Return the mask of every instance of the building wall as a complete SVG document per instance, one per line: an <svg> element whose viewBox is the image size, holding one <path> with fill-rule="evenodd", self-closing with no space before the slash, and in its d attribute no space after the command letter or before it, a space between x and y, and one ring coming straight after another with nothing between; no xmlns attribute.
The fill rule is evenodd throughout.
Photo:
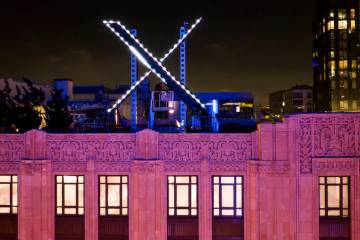
<svg viewBox="0 0 360 240"><path fill-rule="evenodd" d="M360 79L359 74L359 57L360 52L356 46L359 44L359 31L360 27L359 22L359 1L349 0L334 0L330 1L324 0L316 0L316 19L313 25L313 75L314 97L314 110L317 112L352 112L359 111L359 103L360 99L359 90L359 83Z"/></svg>
<svg viewBox="0 0 360 240"><path fill-rule="evenodd" d="M199 180L199 230L200 240L211 240L212 225L211 175L244 175L244 203L245 239L250 240L312 240L319 239L319 201L318 176L351 176L351 205L352 239L360 239L360 159L360 114L303 114L285 118L284 122L279 124L261 124L256 132L245 134L161 134L150 130L146 130L133 134L49 134L35 129L24 134L0 134L0 174L17 174L19 178L19 211L18 215L19 239L30 239L47 240L54 239L55 199L54 178L60 174L80 174L85 176L85 239L94 240L98 238L98 175L129 175L129 225L130 239L167 239L167 196L166 175L197 175Z"/></svg>

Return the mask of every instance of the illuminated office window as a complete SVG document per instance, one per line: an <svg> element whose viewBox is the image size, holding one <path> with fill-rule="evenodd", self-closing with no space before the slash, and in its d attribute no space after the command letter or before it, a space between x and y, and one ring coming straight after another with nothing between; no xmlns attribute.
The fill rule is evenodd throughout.
<svg viewBox="0 0 360 240"><path fill-rule="evenodd" d="M348 110L348 101L346 100L340 100L339 104L340 102L340 109L343 110Z"/></svg>
<svg viewBox="0 0 360 240"><path fill-rule="evenodd" d="M335 58L335 51L331 50L329 55L331 59L332 58Z"/></svg>
<svg viewBox="0 0 360 240"><path fill-rule="evenodd" d="M339 63L339 68L342 69L347 69L348 67L348 61L346 60L340 60Z"/></svg>
<svg viewBox="0 0 360 240"><path fill-rule="evenodd" d="M343 71L339 71L339 77L342 78L347 78L349 74L349 72L347 71L341 70Z"/></svg>
<svg viewBox="0 0 360 240"><path fill-rule="evenodd" d="M84 176L56 176L56 213L59 215L84 215Z"/></svg>
<svg viewBox="0 0 360 240"><path fill-rule="evenodd" d="M357 110L357 102L358 101L354 100L352 102L352 110Z"/></svg>
<svg viewBox="0 0 360 240"><path fill-rule="evenodd" d="M338 23L338 29L347 29L347 20L339 20Z"/></svg>
<svg viewBox="0 0 360 240"><path fill-rule="evenodd" d="M350 78L352 79L356 79L356 73L357 72L353 71L351 72L350 73Z"/></svg>
<svg viewBox="0 0 360 240"><path fill-rule="evenodd" d="M17 214L17 209L18 205L17 200L17 193L18 185L17 176L13 175L0 175L0 214Z"/></svg>
<svg viewBox="0 0 360 240"><path fill-rule="evenodd" d="M320 183L319 188L320 186L320 217L349 217L349 195L350 197L349 190L349 177L320 177L319 179Z"/></svg>
<svg viewBox="0 0 360 240"><path fill-rule="evenodd" d="M351 68L356 69L356 60L351 60Z"/></svg>
<svg viewBox="0 0 360 240"><path fill-rule="evenodd" d="M100 215L103 216L109 215L126 216L128 215L128 176L100 176L99 179L100 184L99 195L99 202L100 208L99 206Z"/></svg>
<svg viewBox="0 0 360 240"><path fill-rule="evenodd" d="M355 19L355 9L351 9L350 11L350 15L351 19Z"/></svg>
<svg viewBox="0 0 360 240"><path fill-rule="evenodd" d="M329 18L332 19L334 18L334 10L330 10L329 13Z"/></svg>
<svg viewBox="0 0 360 240"><path fill-rule="evenodd" d="M338 12L338 19L342 20L345 19L346 19L346 14L347 10L345 9L339 9Z"/></svg>
<svg viewBox="0 0 360 240"><path fill-rule="evenodd" d="M335 71L336 66L335 65L335 61L333 60L328 62L329 68L332 70L330 71Z"/></svg>
<svg viewBox="0 0 360 240"><path fill-rule="evenodd" d="M350 28L351 30L355 30L355 20L351 20L350 23Z"/></svg>
<svg viewBox="0 0 360 240"><path fill-rule="evenodd" d="M197 216L197 176L168 176L168 216Z"/></svg>
<svg viewBox="0 0 360 240"><path fill-rule="evenodd" d="M330 21L328 21L327 26L328 31L329 30L333 30L334 28L334 21L332 20Z"/></svg>
<svg viewBox="0 0 360 240"><path fill-rule="evenodd" d="M213 176L213 216L228 216L243 217L243 178L239 176Z"/></svg>

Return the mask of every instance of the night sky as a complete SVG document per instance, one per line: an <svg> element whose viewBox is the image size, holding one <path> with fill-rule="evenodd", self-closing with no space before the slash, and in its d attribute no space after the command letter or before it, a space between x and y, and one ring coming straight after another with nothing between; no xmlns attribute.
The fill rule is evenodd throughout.
<svg viewBox="0 0 360 240"><path fill-rule="evenodd" d="M102 84L111 87L121 84L129 84L129 51L102 23L103 19L119 20L129 28L133 27L138 29L139 38L156 56L160 56L177 41L181 24L185 21L193 22L198 17L202 16L204 20L188 39L188 85L192 91L250 91L254 94L256 103L267 103L269 92L291 87L296 84L312 84L311 53L311 32L314 15L314 0L274 0L246 1L242 0L198 1L143 1L130 0L126 4L124 0L112 1L70 1L48 1L42 4L38 1L13 1L9 3L2 1L0 17L0 78L26 77L43 84L51 83L54 78L72 78L76 84ZM165 66L178 77L178 56L176 53L165 62Z"/></svg>

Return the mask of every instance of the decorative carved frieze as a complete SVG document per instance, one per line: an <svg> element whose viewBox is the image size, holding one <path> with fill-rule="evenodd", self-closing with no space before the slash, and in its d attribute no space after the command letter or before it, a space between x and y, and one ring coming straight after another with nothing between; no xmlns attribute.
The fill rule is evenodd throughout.
<svg viewBox="0 0 360 240"><path fill-rule="evenodd" d="M52 165L52 171L55 172L68 172L85 173L86 171L87 165L86 163L78 162L53 162Z"/></svg>
<svg viewBox="0 0 360 240"><path fill-rule="evenodd" d="M166 171L176 171L176 170L193 172L200 171L200 160L208 160L210 170L214 171L218 171L227 169L238 170L240 171L246 169L246 160L251 158L251 149L252 141L251 134L171 134L160 134L159 141L159 147L160 159L164 161Z"/></svg>
<svg viewBox="0 0 360 240"><path fill-rule="evenodd" d="M337 159L329 159L327 158L323 159L315 158L317 159L313 159L314 163L314 167L318 173L335 172L339 171L344 172L356 172L357 170L357 163L358 159L352 158L347 159L343 158Z"/></svg>
<svg viewBox="0 0 360 240"><path fill-rule="evenodd" d="M273 161L275 160L267 161L262 161L256 160L250 162L250 172L251 174L270 175L281 175L288 174L290 171L290 163L287 161Z"/></svg>
<svg viewBox="0 0 360 240"><path fill-rule="evenodd" d="M123 161L121 162L95 162L95 171L100 172L130 172L131 166L131 161Z"/></svg>
<svg viewBox="0 0 360 240"><path fill-rule="evenodd" d="M19 170L19 165L20 161L1 161L0 164L0 174L3 173L9 173L9 172L11 173L20 171Z"/></svg>
<svg viewBox="0 0 360 240"><path fill-rule="evenodd" d="M0 162L8 162L17 161L21 160L24 156L25 146L24 139L24 135L20 134L0 134Z"/></svg>
<svg viewBox="0 0 360 240"><path fill-rule="evenodd" d="M356 136L356 128L358 120L358 115L339 115L335 114L329 115L324 115L321 114L317 115L306 115L300 117L297 131L298 143L298 149L300 164L300 173L312 173L312 157L352 157L357 155L357 149L356 142L359 135Z"/></svg>
<svg viewBox="0 0 360 240"><path fill-rule="evenodd" d="M110 162L127 161L133 159L135 155L135 134L85 134L71 134L61 135L49 134L47 137L47 158L57 162L85 162L89 160L94 160L98 162Z"/></svg>

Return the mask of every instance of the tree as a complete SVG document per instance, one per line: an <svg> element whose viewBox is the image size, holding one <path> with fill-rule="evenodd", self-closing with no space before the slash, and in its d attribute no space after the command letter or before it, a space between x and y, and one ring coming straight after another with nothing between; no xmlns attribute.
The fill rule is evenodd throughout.
<svg viewBox="0 0 360 240"><path fill-rule="evenodd" d="M0 127L4 130L9 130L11 127L13 123L14 111L15 107L15 103L12 97L11 96L11 91L8 80L5 80L5 84L4 88L0 90Z"/></svg>
<svg viewBox="0 0 360 240"><path fill-rule="evenodd" d="M62 97L62 88L61 90L57 89L53 89L51 94L52 96L52 100L47 103L46 112L46 117L47 127L52 130L59 131L64 131L69 129L70 125L72 122L72 117L68 110L67 102L67 98Z"/></svg>
<svg viewBox="0 0 360 240"><path fill-rule="evenodd" d="M45 94L40 88L36 88L33 83L29 79L23 78L27 86L21 88L16 86L17 94L14 98L16 104L13 113L14 117L13 122L16 127L20 132L24 132L33 129L37 129L40 125L42 120L41 113L37 110L39 107L43 107L43 103L45 100Z"/></svg>

